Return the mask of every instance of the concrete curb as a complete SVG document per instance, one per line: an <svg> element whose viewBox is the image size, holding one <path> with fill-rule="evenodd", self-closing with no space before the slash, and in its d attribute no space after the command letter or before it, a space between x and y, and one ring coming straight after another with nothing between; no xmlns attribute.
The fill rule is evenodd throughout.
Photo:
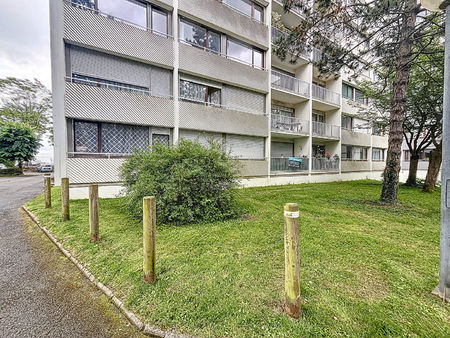
<svg viewBox="0 0 450 338"><path fill-rule="evenodd" d="M79 269L82 274L104 294L105 294L108 298L120 311L136 329L146 335L154 337L177 338L187 338L188 336L177 334L173 332L162 330L140 320L136 314L126 308L121 300L115 296L113 292L106 286L97 280L97 278L86 268L60 244L52 234L47 230L45 226L42 226L37 217L24 206L21 207L27 214L53 243L57 246L61 253L65 256Z"/></svg>

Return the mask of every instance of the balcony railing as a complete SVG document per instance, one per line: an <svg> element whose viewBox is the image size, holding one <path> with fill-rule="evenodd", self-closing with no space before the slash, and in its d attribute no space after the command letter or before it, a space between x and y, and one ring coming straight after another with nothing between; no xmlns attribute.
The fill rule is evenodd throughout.
<svg viewBox="0 0 450 338"><path fill-rule="evenodd" d="M310 84L307 82L285 74L272 70L271 83L273 87L291 92L297 94L308 97L310 96Z"/></svg>
<svg viewBox="0 0 450 338"><path fill-rule="evenodd" d="M323 55L323 52L320 50L314 47L313 49L312 58L313 62L318 62L322 59Z"/></svg>
<svg viewBox="0 0 450 338"><path fill-rule="evenodd" d="M143 30L147 31L160 36L168 38L173 38L173 36L168 34L157 31L122 18L116 17L110 14L101 11L97 9L93 1L71 0L63 0L63 2L74 7L84 10L109 19L115 21Z"/></svg>
<svg viewBox="0 0 450 338"><path fill-rule="evenodd" d="M308 171L309 162L309 158L299 158L290 157L286 158L271 158L271 172L303 172Z"/></svg>
<svg viewBox="0 0 450 338"><path fill-rule="evenodd" d="M312 85L312 97L319 100L333 105L340 106L341 102L340 97L341 97L339 93L332 91L317 85L313 84Z"/></svg>
<svg viewBox="0 0 450 338"><path fill-rule="evenodd" d="M295 54L300 53L298 54L305 58L309 60L310 54L310 53L305 43L300 43L297 45L290 45L288 48L288 52ZM284 38L288 36L288 33L278 29L278 28L272 26L271 29L271 39L272 43L276 45L278 40L281 38Z"/></svg>
<svg viewBox="0 0 450 338"><path fill-rule="evenodd" d="M312 129L313 135L320 136L336 138L340 138L340 127L335 125L332 125L320 122L313 121L312 124Z"/></svg>
<svg viewBox="0 0 450 338"><path fill-rule="evenodd" d="M286 116L278 114L271 114L271 122L272 130L290 133L299 134L309 135L309 121L300 120L300 119L293 117Z"/></svg>
<svg viewBox="0 0 450 338"><path fill-rule="evenodd" d="M339 171L339 159L333 158L327 159L329 158L317 158L313 157L312 160L312 170L315 171Z"/></svg>

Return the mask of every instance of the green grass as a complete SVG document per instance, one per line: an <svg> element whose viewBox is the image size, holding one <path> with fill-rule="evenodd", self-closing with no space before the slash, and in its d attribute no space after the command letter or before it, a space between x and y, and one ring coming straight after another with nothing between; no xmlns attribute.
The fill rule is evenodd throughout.
<svg viewBox="0 0 450 338"><path fill-rule="evenodd" d="M65 223L60 222L60 189L53 188L53 208L45 211L42 195L28 203L28 207L54 235L104 283L114 290L127 306L150 323L182 333L204 336L296 336L450 336L450 308L430 293L438 281L439 259L439 191L432 195L424 194L417 188L400 187L398 206L384 206L377 202L382 185L372 180L340 183L311 184L245 189L239 190L239 198L248 211L244 219L218 223L181 226L157 226L157 282L151 285L143 284L141 273L142 227L140 222L132 219L123 208L121 199L101 199L100 204L100 225L101 243L89 243L88 202L79 200L71 202L71 220ZM284 202L298 202L300 207L301 274L302 316L298 321L287 318L282 309L284 288L283 207Z"/></svg>

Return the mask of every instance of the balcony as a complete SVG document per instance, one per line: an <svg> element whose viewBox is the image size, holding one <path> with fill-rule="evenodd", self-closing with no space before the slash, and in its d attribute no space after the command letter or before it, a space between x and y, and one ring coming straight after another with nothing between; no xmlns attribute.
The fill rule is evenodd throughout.
<svg viewBox="0 0 450 338"><path fill-rule="evenodd" d="M313 137L339 139L340 137L340 126L332 125L320 122L313 121L312 124L312 131Z"/></svg>
<svg viewBox="0 0 450 338"><path fill-rule="evenodd" d="M180 70L196 75L243 87L260 92L267 92L267 86L269 79L269 72L263 69L257 68L250 65L234 59L222 53L214 52L180 40L179 45L179 64Z"/></svg>
<svg viewBox="0 0 450 338"><path fill-rule="evenodd" d="M170 35L165 35L127 21L70 1L64 1L64 39L66 42L82 46L91 47L100 51L106 51L118 55L123 55L138 60L142 60L169 67L173 67L173 39Z"/></svg>
<svg viewBox="0 0 450 338"><path fill-rule="evenodd" d="M150 96L149 93L125 90L111 89L106 86L102 87L70 82L66 82L65 95L65 116L68 118L131 124L141 124L165 127L174 127L174 101L169 98Z"/></svg>
<svg viewBox="0 0 450 338"><path fill-rule="evenodd" d="M225 33L232 33L249 43L255 44L264 49L268 47L267 37L268 31L268 26L260 21L255 20L232 7L220 1L202 0L178 0L178 7L180 14L195 18L195 20L206 25L211 28L214 28Z"/></svg>
<svg viewBox="0 0 450 338"><path fill-rule="evenodd" d="M272 99L279 101L288 103L295 104L308 100L310 96L310 84L307 82L285 74L272 70L271 75L272 95Z"/></svg>
<svg viewBox="0 0 450 338"><path fill-rule="evenodd" d="M313 102L313 108L315 109L327 111L339 108L341 104L341 95L338 93L312 83L312 98L317 102Z"/></svg>
<svg viewBox="0 0 450 338"><path fill-rule="evenodd" d="M297 26L300 22L302 20L305 18L305 15L301 9L294 7L292 7L290 11L286 13L284 10L284 8L283 4L281 0L274 0L272 3L272 9L278 13L283 16L283 23L284 21L287 26Z"/></svg>
<svg viewBox="0 0 450 338"><path fill-rule="evenodd" d="M316 158L314 157L310 160L312 160L312 171L325 172L338 172L339 170L339 159L331 158L330 159L326 158Z"/></svg>
<svg viewBox="0 0 450 338"><path fill-rule="evenodd" d="M295 69L302 65L303 65L309 62L310 56L311 54L307 47L305 43L300 43L297 45L291 45L288 49L288 54L285 60L281 60L279 57L274 54L272 56L272 64L277 65L281 65L287 67L291 69ZM288 36L288 33L280 30L272 26L271 29L271 38L272 44L276 46L278 40ZM299 56L295 63L290 62L294 55Z"/></svg>
<svg viewBox="0 0 450 338"><path fill-rule="evenodd" d="M370 171L370 163L366 160L342 160L341 167L341 171L344 172L351 172L366 171Z"/></svg>
<svg viewBox="0 0 450 338"><path fill-rule="evenodd" d="M276 114L271 114L271 127L272 133L287 134L300 135L309 136L309 121L302 120L297 118Z"/></svg>
<svg viewBox="0 0 450 338"><path fill-rule="evenodd" d="M309 168L309 158L298 158L290 157L288 158L271 158L271 173L289 173L304 172L308 172Z"/></svg>
<svg viewBox="0 0 450 338"><path fill-rule="evenodd" d="M344 144L362 146L366 147L370 147L371 145L371 139L370 130L365 132L360 131L355 129L353 130L342 128L342 134L341 136L343 145Z"/></svg>

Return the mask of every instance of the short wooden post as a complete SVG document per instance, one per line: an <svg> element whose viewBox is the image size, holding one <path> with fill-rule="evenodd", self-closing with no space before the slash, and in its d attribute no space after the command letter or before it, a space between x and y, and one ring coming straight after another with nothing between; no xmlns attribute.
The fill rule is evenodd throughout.
<svg viewBox="0 0 450 338"><path fill-rule="evenodd" d="M90 241L95 242L100 240L99 235L99 210L98 189L98 185L94 184L89 186L89 211L90 233Z"/></svg>
<svg viewBox="0 0 450 338"><path fill-rule="evenodd" d="M51 208L51 177L49 176L44 176L44 186L45 204L45 208Z"/></svg>
<svg viewBox="0 0 450 338"><path fill-rule="evenodd" d="M301 310L300 295L300 263L299 240L299 211L298 204L294 203L288 203L284 205L284 227L285 249L285 310L288 315L294 318L299 318Z"/></svg>
<svg viewBox="0 0 450 338"><path fill-rule="evenodd" d="M69 178L62 178L61 181L61 192L62 212L62 221L66 221L70 219L69 198Z"/></svg>
<svg viewBox="0 0 450 338"><path fill-rule="evenodd" d="M143 255L144 253L143 262L143 266L144 282L150 283L154 282L156 278L155 269L156 252L155 248L156 244L156 198L153 196L149 197L144 197L143 202Z"/></svg>

